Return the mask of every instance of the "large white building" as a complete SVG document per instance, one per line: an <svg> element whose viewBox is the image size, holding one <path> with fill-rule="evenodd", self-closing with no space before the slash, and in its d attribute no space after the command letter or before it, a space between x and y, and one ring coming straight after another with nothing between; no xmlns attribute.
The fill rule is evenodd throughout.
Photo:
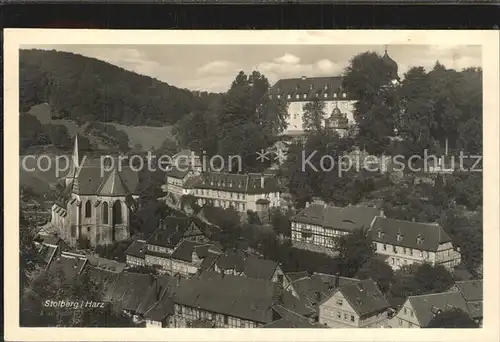
<svg viewBox="0 0 500 342"><path fill-rule="evenodd" d="M325 124L335 129L341 134L347 133L350 126L355 126L356 124L353 114L354 108L357 98L346 89L343 84L343 76L319 77L311 77L303 76L299 78L282 79L276 82L270 91L270 96L277 99L287 101L288 105L288 126L284 133L286 135L300 135L304 133L304 105L316 99L323 101L325 105ZM398 73L398 65L388 54L386 50L382 58L386 65L390 80L393 84L399 80Z"/></svg>

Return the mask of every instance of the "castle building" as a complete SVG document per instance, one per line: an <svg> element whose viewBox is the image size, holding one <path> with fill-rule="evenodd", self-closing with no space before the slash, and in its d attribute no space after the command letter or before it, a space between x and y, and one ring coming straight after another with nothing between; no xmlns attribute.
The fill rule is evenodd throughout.
<svg viewBox="0 0 500 342"><path fill-rule="evenodd" d="M126 166L119 166L115 161L113 169L101 166L101 158L93 159L82 155L79 150L78 143L78 137L76 137L69 171L63 179L64 183L64 188L58 200L51 208L51 223L58 235L72 247L76 246L83 241L89 246L93 246L111 243L129 238L130 234L130 214L135 208L135 202L137 198L138 172Z"/></svg>
<svg viewBox="0 0 500 342"><path fill-rule="evenodd" d="M304 105L314 100L319 100L324 102L325 106L325 125L335 129L339 134L343 135L347 133L350 126L355 126L356 124L353 114L354 108L357 98L343 86L343 76L319 77L311 77L303 76L299 78L282 79L276 82L270 91L270 97L288 102L288 127L283 134L294 136L303 134L304 114ZM397 84L399 80L397 63L390 57L386 48L382 60L392 85Z"/></svg>

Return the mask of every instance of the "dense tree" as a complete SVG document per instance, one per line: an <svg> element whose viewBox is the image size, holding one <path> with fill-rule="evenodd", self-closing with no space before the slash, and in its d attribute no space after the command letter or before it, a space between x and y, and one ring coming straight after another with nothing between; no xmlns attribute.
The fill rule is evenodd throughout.
<svg viewBox="0 0 500 342"><path fill-rule="evenodd" d="M364 264L374 256L374 251L370 235L363 227L363 229L359 229L351 233L335 238L334 249L339 252L339 259L343 268L342 272L344 276L353 277Z"/></svg>
<svg viewBox="0 0 500 342"><path fill-rule="evenodd" d="M45 135L48 136L53 145L58 148L66 150L71 148L72 144L70 135L66 126L62 125L46 124L44 127Z"/></svg>
<svg viewBox="0 0 500 342"><path fill-rule="evenodd" d="M430 328L479 328L479 325L475 322L471 318L467 313L462 310L457 308L452 308L454 309L446 310L438 314L432 319L427 327Z"/></svg>
<svg viewBox="0 0 500 342"><path fill-rule="evenodd" d="M358 125L358 142L361 148L372 154L379 154L385 151L390 142L389 137L393 135L393 129L395 128L399 109L396 101L397 97L394 88L388 86L391 81L390 68L381 56L374 52L366 52L355 56L351 61L345 72L343 85L352 97L357 99L354 110L354 115Z"/></svg>
<svg viewBox="0 0 500 342"><path fill-rule="evenodd" d="M435 266L432 266L428 264L422 264L417 270L414 276L414 280L418 285L418 287L421 293L435 293L442 292L447 290L453 285L454 281L453 277L444 267L439 265Z"/></svg>
<svg viewBox="0 0 500 342"><path fill-rule="evenodd" d="M271 224L276 234L281 235L285 237L291 237L291 226L290 217L294 214L290 212L286 214L282 212L278 209L272 209L271 212Z"/></svg>
<svg viewBox="0 0 500 342"><path fill-rule="evenodd" d="M326 115L325 112L325 105L324 101L320 101L318 98L312 101L307 103L303 106L303 127L305 132L310 133L319 132L325 129L324 119Z"/></svg>
<svg viewBox="0 0 500 342"><path fill-rule="evenodd" d="M192 111L205 109L218 95L180 89L152 78L134 73L96 59L66 52L35 50L20 50L20 107L26 110L37 104L47 102L61 115L81 123L83 117L90 121L118 122L128 125L157 125L173 124Z"/></svg>
<svg viewBox="0 0 500 342"><path fill-rule="evenodd" d="M388 293L394 278L394 273L391 267L385 262L377 258L373 258L369 260L361 267L356 275L357 278L361 279L365 279L370 278L377 282L378 286L383 293Z"/></svg>

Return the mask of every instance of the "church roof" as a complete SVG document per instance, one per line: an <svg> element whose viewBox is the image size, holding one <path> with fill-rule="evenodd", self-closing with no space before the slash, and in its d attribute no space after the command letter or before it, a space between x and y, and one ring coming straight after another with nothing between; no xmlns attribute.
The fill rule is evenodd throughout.
<svg viewBox="0 0 500 342"><path fill-rule="evenodd" d="M125 196L130 193L120 176L120 175L115 167L108 176L105 182L103 182L99 190L98 194L101 196Z"/></svg>
<svg viewBox="0 0 500 342"><path fill-rule="evenodd" d="M385 52L382 58L382 59L387 66L389 70L389 73L391 77L391 79L399 79L398 72L398 65L388 54L386 49Z"/></svg>

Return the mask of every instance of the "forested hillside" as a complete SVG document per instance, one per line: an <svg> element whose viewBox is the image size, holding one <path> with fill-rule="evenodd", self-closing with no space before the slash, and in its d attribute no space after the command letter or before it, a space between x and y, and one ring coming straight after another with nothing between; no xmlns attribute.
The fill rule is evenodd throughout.
<svg viewBox="0 0 500 342"><path fill-rule="evenodd" d="M27 112L32 106L47 102L60 117L73 120L79 124L92 121L114 122L126 125L137 125L160 126L172 124L191 112L205 109L219 95L206 93L197 93L184 89L180 89L152 78L138 74L96 59L66 52L38 50L20 50L20 111Z"/></svg>

